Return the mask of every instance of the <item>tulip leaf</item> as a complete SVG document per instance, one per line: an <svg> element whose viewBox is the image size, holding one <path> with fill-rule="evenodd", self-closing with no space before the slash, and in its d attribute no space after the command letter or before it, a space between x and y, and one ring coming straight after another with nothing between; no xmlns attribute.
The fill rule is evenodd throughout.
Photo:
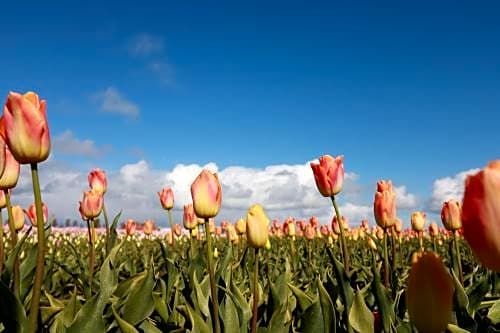
<svg viewBox="0 0 500 333"><path fill-rule="evenodd" d="M209 304L210 287L209 282L209 277L207 274L200 284L198 281L196 274L194 270L192 279L197 302L196 302L202 314L207 317L210 315Z"/></svg>
<svg viewBox="0 0 500 333"><path fill-rule="evenodd" d="M374 332L374 316L365 303L364 298L361 291L358 290L354 298L353 304L350 310L349 315L349 321L353 329L360 333L367 332Z"/></svg>
<svg viewBox="0 0 500 333"><path fill-rule="evenodd" d="M110 251L114 246L116 242L118 235L116 229L122 212L120 209L120 211L114 218L112 223L110 227L110 234L108 239L108 243L106 245L106 253L109 253Z"/></svg>
<svg viewBox="0 0 500 333"><path fill-rule="evenodd" d="M154 310L154 302L152 294L155 283L152 266L147 271L147 272L141 280L137 282L129 293L126 301L122 309L123 319L132 325L136 325L151 315Z"/></svg>
<svg viewBox="0 0 500 333"><path fill-rule="evenodd" d="M454 333L470 333L470 332L457 326L452 324L448 324L447 327L447 332Z"/></svg>
<svg viewBox="0 0 500 333"><path fill-rule="evenodd" d="M236 332L240 331L240 322L237 309L231 297L230 298L227 293L224 299L223 305L221 311L223 322L225 332Z"/></svg>
<svg viewBox="0 0 500 333"><path fill-rule="evenodd" d="M468 310L471 317L479 307L485 295L489 292L490 288L490 284L489 282L488 275L484 275L470 287L469 287L467 291L469 302Z"/></svg>
<svg viewBox="0 0 500 333"><path fill-rule="evenodd" d="M395 319L395 313L387 290L382 284L379 270L375 267L375 263L372 268L374 278L372 282L372 288L375 298L377 304L381 315L383 328L385 332L390 332L391 326Z"/></svg>
<svg viewBox="0 0 500 333"><path fill-rule="evenodd" d="M192 326L191 331L193 333L209 333L211 332L211 328L207 325L202 317L197 313L187 304L178 307L181 313L188 319Z"/></svg>
<svg viewBox="0 0 500 333"><path fill-rule="evenodd" d="M300 332L308 333L321 332L328 333L335 332L336 326L335 327L336 318L333 304L326 290L318 278L317 283L318 289L316 297L317 300L307 309L302 317L302 325Z"/></svg>
<svg viewBox="0 0 500 333"><path fill-rule="evenodd" d="M134 326L133 326L119 316L116 311L114 307L115 306L111 306L113 314L119 326L121 331L124 333L138 333Z"/></svg>
<svg viewBox="0 0 500 333"><path fill-rule="evenodd" d="M25 312L23 306L6 285L0 280L0 322L4 327L6 332L23 332L27 327L27 320Z"/></svg>
<svg viewBox="0 0 500 333"><path fill-rule="evenodd" d="M25 299L32 287L33 283L33 278L36 267L37 248L34 246L24 251L28 251L26 258L22 262L20 266L20 279L21 283L20 288L20 299L23 300Z"/></svg>
<svg viewBox="0 0 500 333"><path fill-rule="evenodd" d="M497 300L489 310L487 315L488 319L490 319L493 325L498 325L496 324L500 323L500 299L498 300Z"/></svg>
<svg viewBox="0 0 500 333"><path fill-rule="evenodd" d="M75 288L70 299L66 305L65 306L62 312L62 320L65 326L68 328L75 317L80 307L80 304L77 299L77 292L76 288Z"/></svg>
<svg viewBox="0 0 500 333"><path fill-rule="evenodd" d="M296 298L300 307L302 311L306 311L315 301L315 299L290 283L288 285L290 289Z"/></svg>

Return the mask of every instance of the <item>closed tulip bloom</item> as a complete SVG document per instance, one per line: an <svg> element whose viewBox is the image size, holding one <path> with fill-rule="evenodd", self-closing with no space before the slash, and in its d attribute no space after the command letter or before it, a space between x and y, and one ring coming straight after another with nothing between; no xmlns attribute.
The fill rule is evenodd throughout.
<svg viewBox="0 0 500 333"><path fill-rule="evenodd" d="M377 192L375 193L374 206L374 214L377 225L384 229L388 228L392 226L396 223L397 216L396 215L396 194L393 189L391 181L382 181L377 182Z"/></svg>
<svg viewBox="0 0 500 333"><path fill-rule="evenodd" d="M296 235L296 228L295 224L293 220L287 220L284 224L284 234L290 237L295 237Z"/></svg>
<svg viewBox="0 0 500 333"><path fill-rule="evenodd" d="M162 205L163 209L168 210L172 209L174 205L174 199L173 190L169 187L165 187L159 192L158 193L161 205Z"/></svg>
<svg viewBox="0 0 500 333"><path fill-rule="evenodd" d="M183 216L183 222L184 228L188 230L192 230L196 228L198 224L198 219L196 215L195 216L194 208L192 204L187 204L189 205L184 205Z"/></svg>
<svg viewBox="0 0 500 333"><path fill-rule="evenodd" d="M107 181L105 171L102 170L98 168L96 168L91 171L88 176L88 180L90 188L96 192L101 194L102 195L106 194L107 186Z"/></svg>
<svg viewBox="0 0 500 333"><path fill-rule="evenodd" d="M48 124L46 116L46 100L40 100L38 95L33 92L29 92L23 95L15 92L10 92L5 103L4 112L2 120L3 124L3 131L5 135L5 140L13 155L20 164L26 164L42 162L48 158L50 151L50 138Z"/></svg>
<svg viewBox="0 0 500 333"><path fill-rule="evenodd" d="M238 219L235 225L235 229L238 234L241 235L246 233L246 221L244 219L240 218L241 219Z"/></svg>
<svg viewBox="0 0 500 333"><path fill-rule="evenodd" d="M306 239L310 240L314 239L315 235L315 230L311 225L307 225L305 229L304 234Z"/></svg>
<svg viewBox="0 0 500 333"><path fill-rule="evenodd" d="M14 157L10 151L8 147L5 147L5 164L4 171L0 179L0 190L9 189L14 188L17 184L19 177L20 169L20 165L18 161Z"/></svg>
<svg viewBox="0 0 500 333"><path fill-rule="evenodd" d="M339 224L337 220L337 216L335 214L332 219L331 225L333 232L339 235L340 233L340 228ZM341 216L341 219L344 231L345 229L346 231L349 227L347 219L345 216Z"/></svg>
<svg viewBox="0 0 500 333"><path fill-rule="evenodd" d="M377 246L374 240L370 237L366 237L367 243L369 248L376 251L377 250Z"/></svg>
<svg viewBox="0 0 500 333"><path fill-rule="evenodd" d="M95 218L100 215L103 207L103 198L101 194L97 192L91 190L84 192L82 201L80 201L80 212L82 216L85 220L90 220Z"/></svg>
<svg viewBox="0 0 500 333"><path fill-rule="evenodd" d="M435 222L431 222L429 226L429 235L432 237L437 237L439 233L439 230L437 224Z"/></svg>
<svg viewBox="0 0 500 333"><path fill-rule="evenodd" d="M442 222L446 229L452 231L460 229L462 227L461 206L459 202L454 200L450 200L443 203L443 206L441 212L441 218Z"/></svg>
<svg viewBox="0 0 500 333"><path fill-rule="evenodd" d="M500 160L496 160L488 164L488 166L476 174L467 177L465 187L462 210L463 236L467 241L475 254L485 267L500 273L500 168Z"/></svg>
<svg viewBox="0 0 500 333"><path fill-rule="evenodd" d="M411 214L411 225L413 230L419 232L423 231L425 226L426 220L426 215L424 212L416 211Z"/></svg>
<svg viewBox="0 0 500 333"><path fill-rule="evenodd" d="M310 162L310 165L312 169L317 187L320 193L325 197L330 197L341 192L343 185L344 175L343 156L339 156L335 158L329 155L325 155L319 158L319 163Z"/></svg>
<svg viewBox="0 0 500 333"><path fill-rule="evenodd" d="M25 212L29 219L32 225L35 227L37 226L36 208L35 204L32 204ZM48 207L44 204L46 203L42 203L43 219L43 224L46 224L48 219Z"/></svg>
<svg viewBox="0 0 500 333"><path fill-rule="evenodd" d="M6 159L6 150L7 146L4 139L2 135L0 135L0 177L2 176L5 169Z"/></svg>
<svg viewBox="0 0 500 333"><path fill-rule="evenodd" d="M24 211L21 207L17 205L12 207L12 211L14 226L16 232L17 232L23 229L25 221L25 215Z"/></svg>
<svg viewBox="0 0 500 333"><path fill-rule="evenodd" d="M155 229L155 224L153 220L149 219L148 219L144 221L143 226L143 231L145 235L151 235Z"/></svg>
<svg viewBox="0 0 500 333"><path fill-rule="evenodd" d="M441 259L437 254L430 252L425 253L421 253L413 257L413 263L408 280L407 291L407 305L411 321L421 333L440 333L445 331L451 316L454 289L452 279Z"/></svg>
<svg viewBox="0 0 500 333"><path fill-rule="evenodd" d="M2 209L6 207L7 205L6 201L5 192L2 190L0 190L0 209ZM9 192L10 194L10 189Z"/></svg>
<svg viewBox="0 0 500 333"><path fill-rule="evenodd" d="M236 230L234 225L230 224L229 223L226 227L226 235L229 241L233 242L237 242L238 240L238 238Z"/></svg>
<svg viewBox="0 0 500 333"><path fill-rule="evenodd" d="M125 224L125 229L128 236L132 236L135 232L136 228L136 224L134 220L129 218Z"/></svg>
<svg viewBox="0 0 500 333"><path fill-rule="evenodd" d="M249 245L255 248L264 248L268 239L268 227L270 223L269 219L266 214L262 206L257 203L249 208L246 218L247 232L247 239Z"/></svg>
<svg viewBox="0 0 500 333"><path fill-rule="evenodd" d="M191 186L191 194L192 196L194 209L197 216L201 218L211 218L216 216L220 210L222 193L221 186L217 174L204 169L195 180Z"/></svg>
<svg viewBox="0 0 500 333"><path fill-rule="evenodd" d="M176 223L173 227L173 231L175 236L180 237L182 233L182 228L180 224Z"/></svg>

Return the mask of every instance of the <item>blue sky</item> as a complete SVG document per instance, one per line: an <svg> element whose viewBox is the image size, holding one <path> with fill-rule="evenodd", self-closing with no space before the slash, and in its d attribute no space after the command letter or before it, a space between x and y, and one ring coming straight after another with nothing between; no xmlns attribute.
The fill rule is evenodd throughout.
<svg viewBox="0 0 500 333"><path fill-rule="evenodd" d="M391 179L418 199L409 209L427 209L437 181L483 165L500 154L500 20L500 3L454 1L409 3L405 2L310 3L293 1L196 3L192 2L76 2L69 7L67 2L17 4L11 1L3 4L0 13L0 92L34 90L47 100L51 133L55 143L51 161L85 172L96 165L117 174L124 165L146 162L149 170L170 172L178 165L216 163L219 170L233 166L261 169L271 165L299 165L325 154L345 154L345 169L357 175L357 184L364 193L357 204L369 205L377 179Z"/></svg>

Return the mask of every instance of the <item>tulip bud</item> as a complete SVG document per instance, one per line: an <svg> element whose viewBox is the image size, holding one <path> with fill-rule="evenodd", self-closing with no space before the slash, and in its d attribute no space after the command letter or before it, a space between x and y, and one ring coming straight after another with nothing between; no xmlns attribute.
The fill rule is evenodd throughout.
<svg viewBox="0 0 500 333"><path fill-rule="evenodd" d="M314 239L315 233L314 229L311 225L307 225L304 233L306 238L306 239L310 240Z"/></svg>
<svg viewBox="0 0 500 333"><path fill-rule="evenodd" d="M7 205L6 201L5 192L2 190L0 190L0 209L2 209L6 207ZM10 190L8 190L9 192L10 194Z"/></svg>
<svg viewBox="0 0 500 333"><path fill-rule="evenodd" d="M201 218L211 218L216 216L220 210L222 193L220 182L216 173L212 173L204 169L195 180L191 186L191 194L192 196L194 209L197 216Z"/></svg>
<svg viewBox="0 0 500 333"><path fill-rule="evenodd" d="M46 113L46 100L40 100L38 95L32 92L29 92L23 95L14 92L10 92L6 101L2 118L2 130L6 142L15 158L19 163L24 164L37 163L46 160L50 152L50 138Z"/></svg>
<svg viewBox="0 0 500 333"><path fill-rule="evenodd" d="M14 188L17 184L19 177L20 169L20 165L18 161L14 157L8 147L5 147L5 164L4 171L0 179L0 190L9 189Z"/></svg>
<svg viewBox="0 0 500 333"><path fill-rule="evenodd" d="M371 237L367 237L366 240L367 238L367 243L369 248L376 251L377 250L377 246L375 242Z"/></svg>
<svg viewBox="0 0 500 333"><path fill-rule="evenodd" d="M226 231L227 239L232 242L236 242L238 241L238 237L235 228L235 226L231 224L228 224L226 227Z"/></svg>
<svg viewBox="0 0 500 333"><path fill-rule="evenodd" d="M165 238L168 245L173 245L174 241L174 237L172 231L167 231L165 235ZM153 232L151 230L151 233L145 235L149 235Z"/></svg>
<svg viewBox="0 0 500 333"><path fill-rule="evenodd" d="M134 220L130 219L129 218L125 224L125 229L128 236L132 236L134 233L136 228L136 224Z"/></svg>
<svg viewBox="0 0 500 333"><path fill-rule="evenodd" d="M196 228L198 224L198 221L194 211L193 205L191 204L187 204L189 205L184 205L183 220L183 224L185 229L190 230L192 230Z"/></svg>
<svg viewBox="0 0 500 333"><path fill-rule="evenodd" d="M36 208L35 204L32 204L25 212L29 219L32 225L35 227L37 226ZM43 224L46 224L48 219L48 209L44 202L43 204L42 202L43 220Z"/></svg>
<svg viewBox="0 0 500 333"><path fill-rule="evenodd" d="M411 214L411 225L413 230L419 232L423 231L426 221L426 215L424 212L416 211Z"/></svg>
<svg viewBox="0 0 500 333"><path fill-rule="evenodd" d="M446 229L452 231L460 229L462 227L461 208L460 203L454 200L443 202L443 206L441 212L441 218L442 222Z"/></svg>
<svg viewBox="0 0 500 333"><path fill-rule="evenodd" d="M25 214L21 206L15 205L17 206L12 206L12 213L14 228L16 232L17 232L23 229L25 221Z"/></svg>
<svg viewBox="0 0 500 333"><path fill-rule="evenodd" d="M172 209L174 205L174 199L173 190L168 187L164 187L161 192L158 192L159 198L160 198L160 202L163 208L163 209L168 210Z"/></svg>
<svg viewBox="0 0 500 333"><path fill-rule="evenodd" d="M436 223L435 222L431 222L429 226L429 235L432 237L437 237L439 233L438 227Z"/></svg>
<svg viewBox="0 0 500 333"><path fill-rule="evenodd" d="M143 230L144 234L148 236L152 234L155 229L155 224L153 220L149 219L148 219L144 221L143 226Z"/></svg>
<svg viewBox="0 0 500 333"><path fill-rule="evenodd" d="M246 221L244 219L240 218L241 219L238 219L235 225L235 229L238 234L241 235L246 233Z"/></svg>
<svg viewBox="0 0 500 333"><path fill-rule="evenodd" d="M250 207L247 213L246 221L247 229L247 237L249 245L255 248L264 248L268 239L268 227L270 222L262 206L257 204Z"/></svg>
<svg viewBox="0 0 500 333"><path fill-rule="evenodd" d="M391 181L382 181L377 182L377 192L375 193L374 208L374 214L376 222L380 227L385 229L393 226L396 222L397 217L396 214L396 194L393 189Z"/></svg>
<svg viewBox="0 0 500 333"><path fill-rule="evenodd" d="M330 197L337 194L342 190L344 177L343 155L335 158L329 155L325 155L319 158L319 163L310 162L310 165L312 169L317 187L320 193L325 197Z"/></svg>
<svg viewBox="0 0 500 333"><path fill-rule="evenodd" d="M98 168L96 168L91 171L88 176L88 180L90 188L101 195L105 195L107 188L107 181L106 176L104 171Z"/></svg>
<svg viewBox="0 0 500 333"><path fill-rule="evenodd" d="M462 211L463 235L476 255L485 267L500 273L500 168L500 159L489 163L487 167L474 175L468 176L466 180Z"/></svg>
<svg viewBox="0 0 500 333"><path fill-rule="evenodd" d="M174 224L173 228L173 232L175 236L180 237L182 232L182 230L181 225L176 223L177 224Z"/></svg>
<svg viewBox="0 0 500 333"><path fill-rule="evenodd" d="M288 221L286 221L284 225L284 234L290 237L295 237L296 235L296 229L295 224L292 219Z"/></svg>
<svg viewBox="0 0 500 333"><path fill-rule="evenodd" d="M214 258L218 258L219 256L218 250L217 247L215 247L213 252L213 256Z"/></svg>
<svg viewBox="0 0 500 333"><path fill-rule="evenodd" d="M270 250L271 248L271 244L269 239L267 239L266 243L264 248L267 250Z"/></svg>
<svg viewBox="0 0 500 333"><path fill-rule="evenodd" d="M6 150L7 146L4 139L2 135L0 135L0 177L2 176L5 169L6 159Z"/></svg>
<svg viewBox="0 0 500 333"><path fill-rule="evenodd" d="M437 254L431 252L417 254L413 263L408 280L407 291L407 306L411 321L417 328L419 332L426 333L437 333L444 332L450 319L453 300L453 282L451 277L441 259Z"/></svg>
<svg viewBox="0 0 500 333"><path fill-rule="evenodd" d="M90 220L96 218L101 213L103 206L103 199L102 195L92 190L84 192L83 198L80 204L79 210L81 215L84 220Z"/></svg>

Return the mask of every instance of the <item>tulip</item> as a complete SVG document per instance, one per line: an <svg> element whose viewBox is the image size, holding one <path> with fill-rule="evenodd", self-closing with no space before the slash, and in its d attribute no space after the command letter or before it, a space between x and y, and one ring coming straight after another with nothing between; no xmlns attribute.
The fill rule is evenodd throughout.
<svg viewBox="0 0 500 333"><path fill-rule="evenodd" d="M396 215L396 194L393 190L393 187L391 181L382 181L377 182L377 192L375 193L374 208L374 214L376 222L380 227L384 229L388 228L392 226L396 223L397 216Z"/></svg>
<svg viewBox="0 0 500 333"><path fill-rule="evenodd" d="M239 239L234 225L230 224L228 224L226 228L226 235L228 240L234 243L237 243Z"/></svg>
<svg viewBox="0 0 500 333"><path fill-rule="evenodd" d="M477 258L481 261L483 265L492 270L500 273L500 168L500 160L496 160L488 164L486 168L474 175L468 176L465 183L465 188L462 210L463 236L469 244Z"/></svg>
<svg viewBox="0 0 500 333"><path fill-rule="evenodd" d="M32 92L29 92L23 95L14 92L10 92L7 98L2 119L3 126L2 131L5 137L5 140L17 161L22 164L38 163L47 159L50 152L50 138L46 113L46 100L40 100L38 95Z"/></svg>
<svg viewBox="0 0 500 333"><path fill-rule="evenodd" d="M312 216L309 220L309 224L315 229L318 225L319 224L318 220L316 216Z"/></svg>
<svg viewBox="0 0 500 333"><path fill-rule="evenodd" d="M235 229L238 234L241 235L246 233L246 221L244 219L240 218L241 219L238 219L235 225Z"/></svg>
<svg viewBox="0 0 500 333"><path fill-rule="evenodd" d="M82 201L79 202L80 204L79 210L81 215L84 220L92 220L97 217L101 213L103 206L103 198L101 194L92 190L88 191L85 191L83 197Z"/></svg>
<svg viewBox="0 0 500 333"><path fill-rule="evenodd" d="M454 200L451 200L444 202L442 207L441 214L441 218L442 222L446 229L452 231L460 229L462 226L461 211L461 207L460 203Z"/></svg>
<svg viewBox="0 0 500 333"><path fill-rule="evenodd" d="M132 219L128 219L126 223L125 224L125 229L128 236L131 236L135 233L136 225L135 221Z"/></svg>
<svg viewBox="0 0 500 333"><path fill-rule="evenodd" d="M315 235L315 233L314 229L311 225L307 225L305 230L304 234L306 238L306 239L310 240L314 239Z"/></svg>
<svg viewBox="0 0 500 333"><path fill-rule="evenodd" d="M419 332L426 333L437 333L444 332L450 319L452 309L454 288L452 279L441 259L437 254L430 252L417 254L414 259L408 280L407 291L407 306L411 321L417 328Z"/></svg>
<svg viewBox="0 0 500 333"><path fill-rule="evenodd" d="M0 191L0 210L6 207L7 206L7 202L5 192L1 190ZM9 190L8 190L9 192L11 191Z"/></svg>
<svg viewBox="0 0 500 333"><path fill-rule="evenodd" d="M88 176L88 180L90 188L96 192L102 195L106 194L107 186L107 181L105 171L102 170L98 168L96 168L91 171Z"/></svg>
<svg viewBox="0 0 500 333"><path fill-rule="evenodd" d="M15 205L17 206L12 206L12 214L14 225L15 231L17 232L23 229L25 221L25 215L24 210L20 207L22 206Z"/></svg>
<svg viewBox="0 0 500 333"><path fill-rule="evenodd" d="M2 176L5 169L6 161L6 154L5 149L6 151L7 146L4 139L2 135L0 135L0 177Z"/></svg>
<svg viewBox="0 0 500 333"><path fill-rule="evenodd" d="M184 228L188 230L192 230L196 228L198 224L197 218L195 214L194 209L192 204L187 204L189 205L184 205L183 216L183 222Z"/></svg>
<svg viewBox="0 0 500 333"><path fill-rule="evenodd" d="M204 219L215 217L218 213L220 209L222 193L220 182L216 173L212 173L204 169L195 180L191 186L191 191L194 209L197 216Z"/></svg>
<svg viewBox="0 0 500 333"><path fill-rule="evenodd" d="M426 220L426 215L424 212L416 211L411 214L411 225L413 230L418 232L422 232L425 226Z"/></svg>
<svg viewBox="0 0 500 333"><path fill-rule="evenodd" d="M181 225L176 223L177 224L174 224L173 228L173 232L175 236L180 237L182 233L182 230Z"/></svg>
<svg viewBox="0 0 500 333"><path fill-rule="evenodd" d="M268 237L268 227L270 222L262 206L257 204L250 207L247 213L246 221L247 229L247 237L249 245L255 248L264 248L266 244Z"/></svg>
<svg viewBox="0 0 500 333"><path fill-rule="evenodd" d="M8 147L5 146L5 164L4 171L0 179L0 190L4 190L14 188L17 184L19 177L20 169L20 165L18 161L14 157Z"/></svg>
<svg viewBox="0 0 500 333"><path fill-rule="evenodd" d="M434 238L438 236L439 232L437 224L435 222L431 222L429 226L429 235Z"/></svg>
<svg viewBox="0 0 500 333"><path fill-rule="evenodd" d="M37 226L36 208L35 204L32 204L25 212L29 219L32 225L35 227ZM48 219L48 209L44 202L43 204L42 202L43 216L43 224L46 224Z"/></svg>
<svg viewBox="0 0 500 333"><path fill-rule="evenodd" d="M296 232L296 228L295 224L293 220L289 220L285 222L284 227L284 234L290 237L295 237L297 233Z"/></svg>
<svg viewBox="0 0 500 333"><path fill-rule="evenodd" d="M173 191L170 187L165 187L159 192L158 193L160 200L161 206L162 204L163 209L168 210L172 209L174 205L174 198Z"/></svg>
<svg viewBox="0 0 500 333"><path fill-rule="evenodd" d="M310 162L310 165L312 169L317 187L320 193L325 197L331 197L342 191L344 177L343 156L339 156L335 158L329 155L325 155L319 158L319 163Z"/></svg>
<svg viewBox="0 0 500 333"><path fill-rule="evenodd" d="M153 220L149 219L148 219L144 221L143 226L143 230L144 234L148 236L152 234L155 229L155 225Z"/></svg>

